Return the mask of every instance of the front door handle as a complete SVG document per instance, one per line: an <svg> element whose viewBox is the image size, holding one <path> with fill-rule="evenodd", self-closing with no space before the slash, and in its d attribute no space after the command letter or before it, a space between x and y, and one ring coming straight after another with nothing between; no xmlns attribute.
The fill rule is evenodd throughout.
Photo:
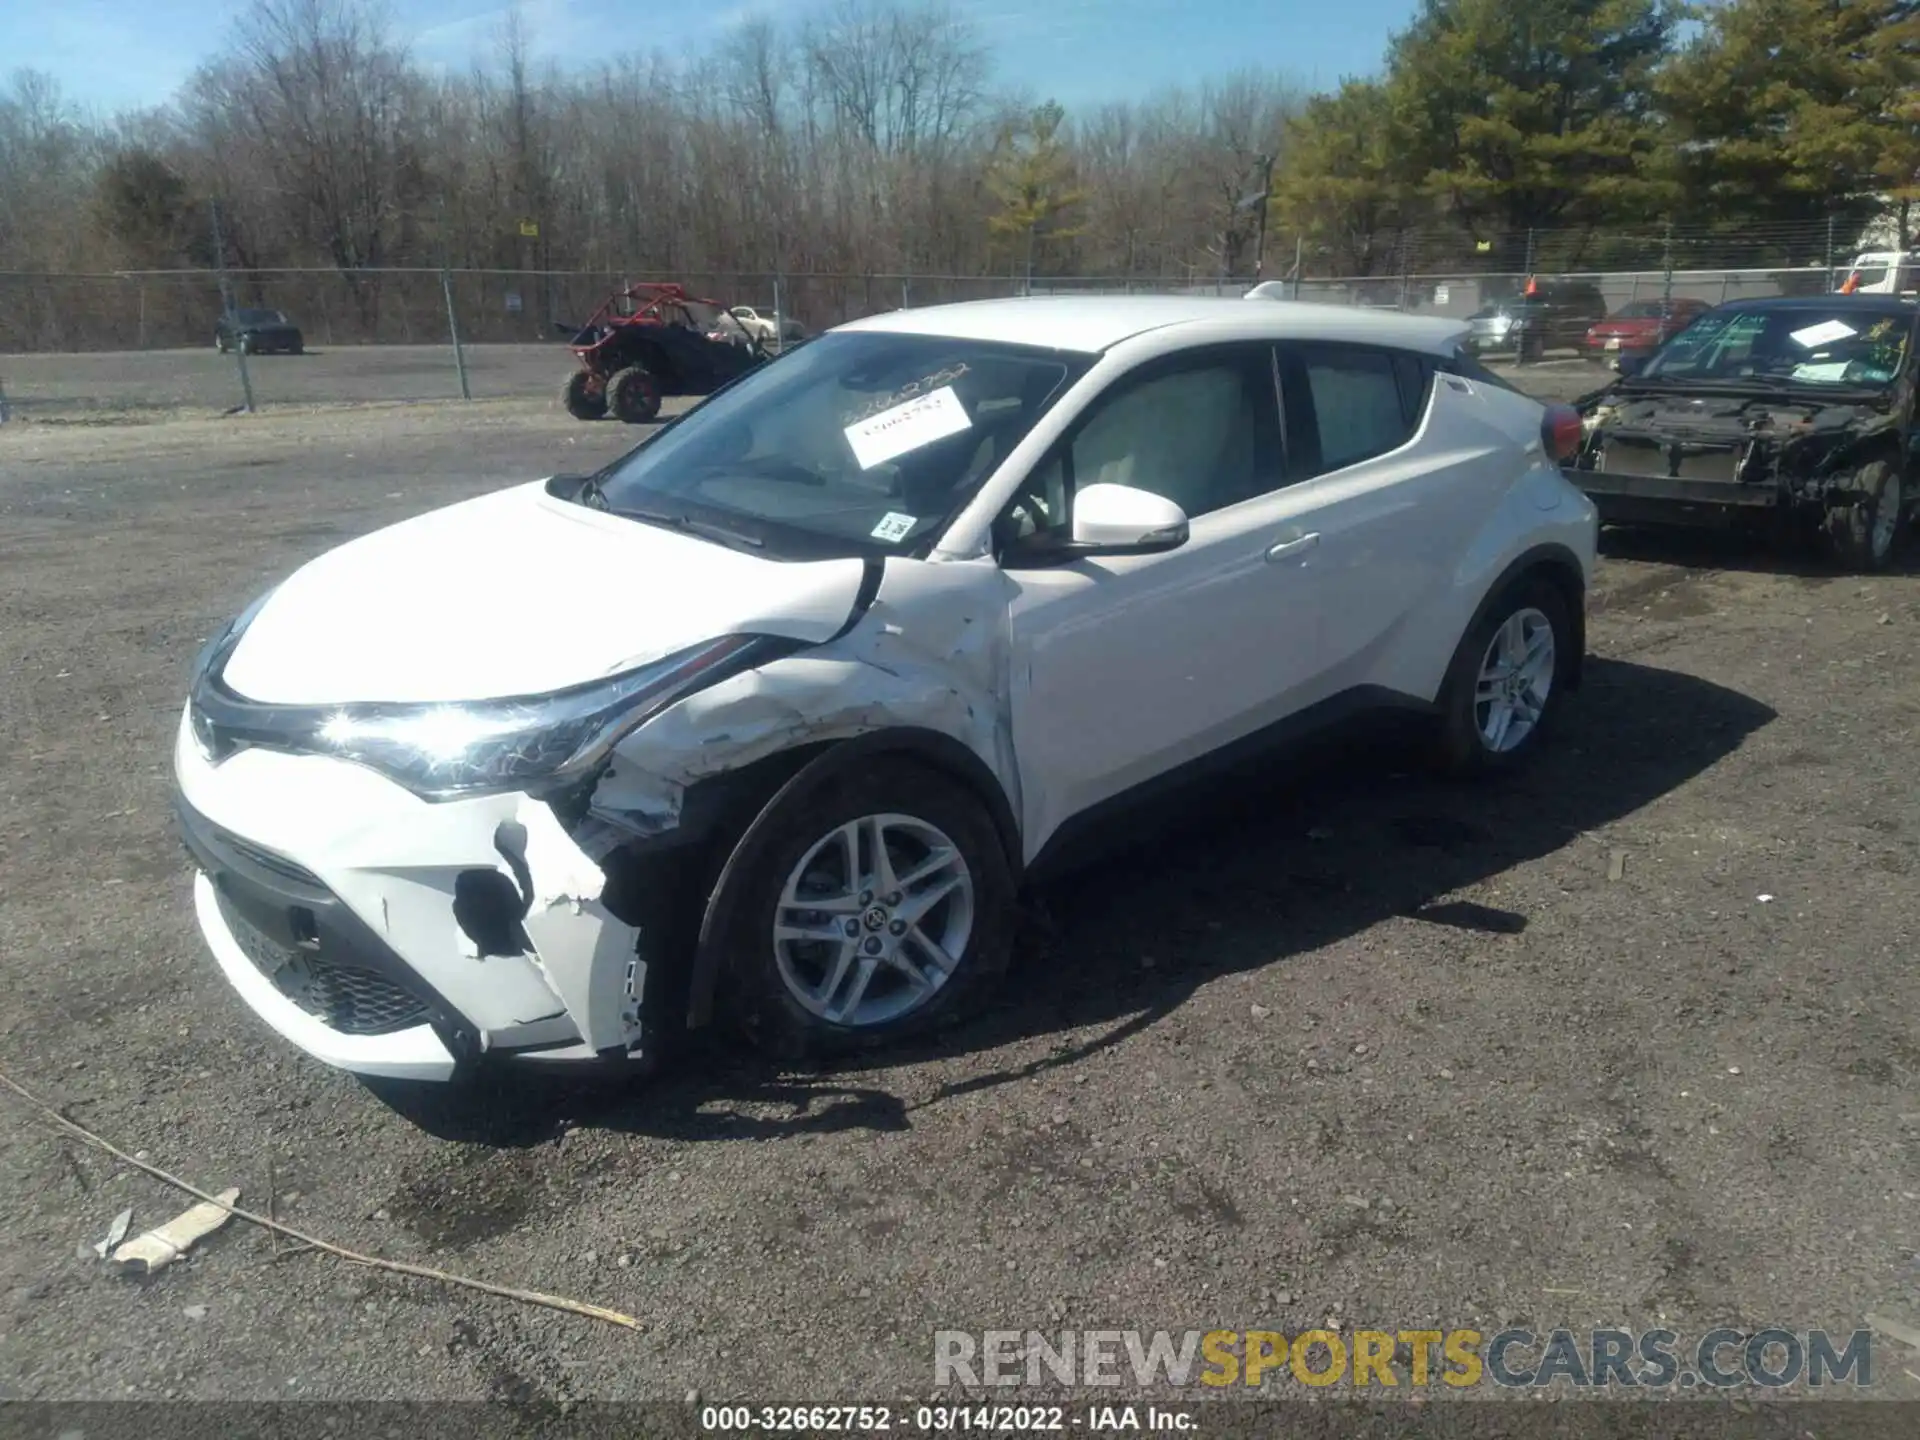
<svg viewBox="0 0 1920 1440"><path fill-rule="evenodd" d="M1266 561L1275 562L1306 553L1318 544L1321 535L1315 532L1275 544L1265 552Z"/></svg>

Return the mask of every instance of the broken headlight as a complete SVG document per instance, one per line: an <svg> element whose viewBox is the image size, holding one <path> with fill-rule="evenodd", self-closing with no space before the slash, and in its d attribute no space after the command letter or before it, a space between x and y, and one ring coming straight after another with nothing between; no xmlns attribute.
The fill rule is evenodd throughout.
<svg viewBox="0 0 1920 1440"><path fill-rule="evenodd" d="M540 696L464 703L347 705L330 710L314 727L307 748L369 766L424 797L436 800L566 780L601 759L626 732L685 694L750 667L772 643L753 636L727 636L609 679Z"/></svg>

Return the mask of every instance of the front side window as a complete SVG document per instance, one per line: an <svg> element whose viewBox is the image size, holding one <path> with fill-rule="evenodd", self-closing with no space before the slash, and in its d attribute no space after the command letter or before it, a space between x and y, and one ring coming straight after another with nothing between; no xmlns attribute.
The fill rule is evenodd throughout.
<svg viewBox="0 0 1920 1440"><path fill-rule="evenodd" d="M1048 408L1091 363L1091 356L957 338L874 332L824 335L768 364L675 422L599 475L599 493L610 510L759 548L772 559L911 553L934 538Z"/></svg>
<svg viewBox="0 0 1920 1440"><path fill-rule="evenodd" d="M1279 431L1270 348L1264 345L1244 345L1199 352L1153 363L1122 377L1088 409L1054 451L1034 469L996 526L996 539L1002 547L1040 535L1049 541L1069 533L1072 494L1090 485L1107 483L1145 490L1173 501L1192 519L1271 491L1282 483Z"/></svg>

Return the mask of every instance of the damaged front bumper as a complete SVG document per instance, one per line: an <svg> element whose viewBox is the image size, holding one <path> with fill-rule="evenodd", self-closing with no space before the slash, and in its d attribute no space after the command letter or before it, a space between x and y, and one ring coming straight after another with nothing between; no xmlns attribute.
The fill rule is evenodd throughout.
<svg viewBox="0 0 1920 1440"><path fill-rule="evenodd" d="M460 1069L498 1056L557 1062L630 1062L642 1058L642 1003L648 974L637 927L617 918L602 900L605 872L576 845L548 806L519 793L429 803L363 766L321 755L244 749L215 765L202 754L184 713L174 751L181 832L196 865L195 909L205 940L235 991L279 1034L324 1063L365 1075L446 1081Z"/></svg>
<svg viewBox="0 0 1920 1440"><path fill-rule="evenodd" d="M1789 500L1780 485L1772 483L1747 484L1730 480L1627 474L1597 470L1568 470L1568 478L1593 501L1603 523L1736 523L1775 512Z"/></svg>

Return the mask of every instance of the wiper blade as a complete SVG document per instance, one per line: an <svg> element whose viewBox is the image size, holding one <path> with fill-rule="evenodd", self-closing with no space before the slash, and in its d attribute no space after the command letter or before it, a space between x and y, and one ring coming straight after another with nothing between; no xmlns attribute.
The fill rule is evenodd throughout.
<svg viewBox="0 0 1920 1440"><path fill-rule="evenodd" d="M722 544L736 548L763 549L765 542L760 539L712 522L697 519L684 514L625 507L613 508L609 511L620 516L700 535Z"/></svg>

